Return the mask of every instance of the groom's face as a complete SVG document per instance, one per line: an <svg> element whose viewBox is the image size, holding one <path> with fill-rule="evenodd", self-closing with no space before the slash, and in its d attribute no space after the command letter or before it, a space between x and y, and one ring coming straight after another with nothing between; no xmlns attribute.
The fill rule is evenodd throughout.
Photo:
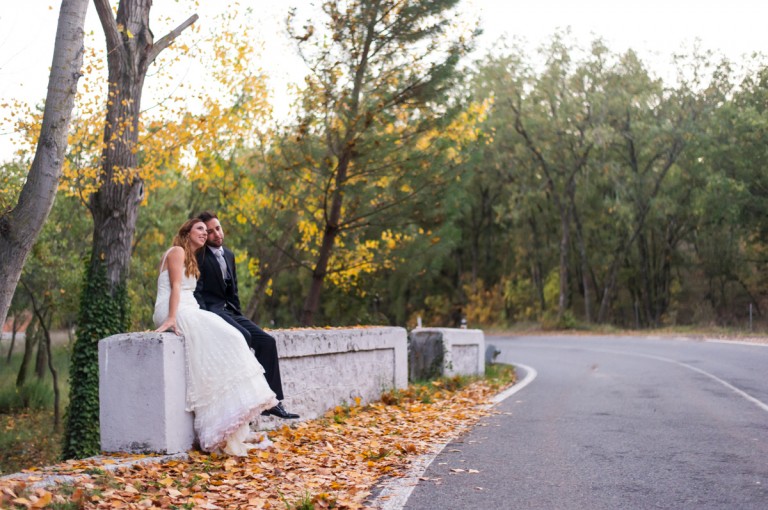
<svg viewBox="0 0 768 510"><path fill-rule="evenodd" d="M223 230L219 221L216 217L206 222L207 236L207 240L206 244L209 246L216 247L217 248L222 246L224 238Z"/></svg>

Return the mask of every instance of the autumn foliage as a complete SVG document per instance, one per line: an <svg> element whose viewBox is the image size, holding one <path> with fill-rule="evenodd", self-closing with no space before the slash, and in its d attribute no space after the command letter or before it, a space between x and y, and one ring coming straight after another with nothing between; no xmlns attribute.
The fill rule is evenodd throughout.
<svg viewBox="0 0 768 510"><path fill-rule="evenodd" d="M489 413L488 399L499 390L498 381L482 380L466 385L458 378L386 393L381 401L363 406L356 402L329 410L322 418L303 422L293 427L285 426L268 434L275 444L267 450L256 450L247 458L237 458L197 452L172 460L133 456L110 456L67 462L42 469L33 469L0 482L0 503L15 508L45 508L52 504L72 503L77 508L325 508L356 509L368 506L378 484L387 479L404 476L415 459L458 435ZM51 476L60 477L57 485L35 486Z"/></svg>

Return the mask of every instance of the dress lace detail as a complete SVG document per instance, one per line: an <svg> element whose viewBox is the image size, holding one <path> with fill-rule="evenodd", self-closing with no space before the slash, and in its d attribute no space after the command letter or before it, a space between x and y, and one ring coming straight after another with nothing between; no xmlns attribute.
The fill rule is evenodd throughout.
<svg viewBox="0 0 768 510"><path fill-rule="evenodd" d="M257 420L262 411L272 407L278 403L264 376L264 371L248 347L246 341L238 331L216 314L200 309L193 295L197 278L183 276L179 304L176 316L177 327L185 338L186 369L187 375L186 402L187 410L195 413L194 425L201 448L206 451L223 451L232 455L246 455L249 449L268 446L269 440L264 437L260 443L252 443L254 438L250 431L249 422ZM168 314L171 287L167 269L163 269L158 278L158 290L153 319L157 326L163 323Z"/></svg>

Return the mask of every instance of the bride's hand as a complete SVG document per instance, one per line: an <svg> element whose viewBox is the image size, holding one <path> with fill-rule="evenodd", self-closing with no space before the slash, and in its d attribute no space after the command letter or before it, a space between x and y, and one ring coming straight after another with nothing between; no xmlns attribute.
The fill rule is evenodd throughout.
<svg viewBox="0 0 768 510"><path fill-rule="evenodd" d="M168 318L162 323L160 327L159 327L153 332L160 332L158 333L167 332L172 332L177 335L180 334L177 327L175 318Z"/></svg>

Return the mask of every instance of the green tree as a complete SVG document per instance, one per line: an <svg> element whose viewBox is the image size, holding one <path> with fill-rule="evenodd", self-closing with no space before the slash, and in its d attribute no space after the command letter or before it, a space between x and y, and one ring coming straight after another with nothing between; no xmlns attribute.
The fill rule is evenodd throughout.
<svg viewBox="0 0 768 510"><path fill-rule="evenodd" d="M322 27L308 23L298 30L295 13L289 17L289 31L299 42L300 52L311 71L302 94L299 121L276 152L275 167L296 184L288 187L286 178L274 181L282 195L300 203L304 217L297 221L303 237L320 240L312 247L311 280L302 312L302 324L312 324L319 307L321 288L329 274L341 274L340 266L363 268L371 262L366 253L336 252L341 245L360 248L381 241L386 234L385 217L443 186L451 177L450 147L455 145L457 128L448 128L457 111L450 106L449 95L457 77L456 67L461 57L470 51L474 33L461 33L452 23L451 14L459 0L358 0L325 2L322 7ZM378 229L379 239L372 238Z"/></svg>
<svg viewBox="0 0 768 510"><path fill-rule="evenodd" d="M724 325L745 324L750 304L758 314L763 312L766 305L765 296L768 231L764 222L768 209L768 181L763 170L768 129L768 74L760 61L753 61L750 69L739 83L728 62L721 63L714 69L712 83L705 90L710 102L717 105L712 114L702 118L702 130L694 141L695 149L686 160L686 167L692 175L698 176L698 180L692 187L692 207L696 222L695 233L690 240L694 249L690 256L699 270L700 286L699 294L703 296L717 322ZM691 320L703 320L701 316L693 316Z"/></svg>

